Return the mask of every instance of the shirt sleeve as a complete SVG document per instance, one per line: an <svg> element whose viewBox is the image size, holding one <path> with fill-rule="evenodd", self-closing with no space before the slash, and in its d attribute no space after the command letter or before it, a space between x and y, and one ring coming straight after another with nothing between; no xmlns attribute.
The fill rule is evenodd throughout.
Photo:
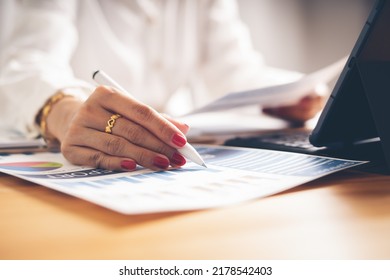
<svg viewBox="0 0 390 280"><path fill-rule="evenodd" d="M77 44L77 32L74 22L77 1L44 1L21 1L12 35L1 53L0 68L0 117L7 126L27 134L37 135L39 131L35 121L35 117L46 101L57 91L64 88L78 88L70 92L75 96L82 99L86 98L92 87L87 83L74 77L70 64L70 59Z"/></svg>

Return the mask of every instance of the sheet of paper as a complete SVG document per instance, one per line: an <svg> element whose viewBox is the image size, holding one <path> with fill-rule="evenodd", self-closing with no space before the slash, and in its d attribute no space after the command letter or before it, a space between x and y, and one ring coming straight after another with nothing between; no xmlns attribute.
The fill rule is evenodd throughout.
<svg viewBox="0 0 390 280"><path fill-rule="evenodd" d="M208 168L201 167L190 162L181 168L158 172L140 168L134 172L115 172L106 170L75 166L68 163L60 153L39 153L27 155L15 154L0 156L0 172L7 173L36 183L86 200L124 214L137 214L200 209L224 206L266 196L277 193L334 172L364 163L357 161L353 161L266 150L202 145L196 147L205 160Z"/></svg>
<svg viewBox="0 0 390 280"><path fill-rule="evenodd" d="M260 112L259 108L244 108L247 109L255 109L253 110L234 110L215 112L202 113L179 118L177 119L190 126L190 129L186 136L189 141L193 140L197 141L196 138L205 136L215 140L215 136L222 135L236 135L239 133L244 133L258 131L280 130L281 129L289 128L289 123L283 120L269 116Z"/></svg>
<svg viewBox="0 0 390 280"><path fill-rule="evenodd" d="M43 151L47 150L47 146L45 142L42 138L31 138L27 137L20 132L8 129L5 127L0 127L0 131L3 133L0 136L0 153L33 152Z"/></svg>
<svg viewBox="0 0 390 280"><path fill-rule="evenodd" d="M328 83L340 73L345 64L347 59L344 58L324 68L310 74L305 75L293 82L246 91L231 93L219 98L212 102L187 114L188 115L207 112L212 112L224 110L257 104L269 107L294 104L296 102L311 91L320 84Z"/></svg>
<svg viewBox="0 0 390 280"><path fill-rule="evenodd" d="M0 127L0 129L2 132L0 136L0 149L14 148L21 147L36 147L47 146L42 138L29 138L24 135L21 133L16 131L10 130L4 127Z"/></svg>

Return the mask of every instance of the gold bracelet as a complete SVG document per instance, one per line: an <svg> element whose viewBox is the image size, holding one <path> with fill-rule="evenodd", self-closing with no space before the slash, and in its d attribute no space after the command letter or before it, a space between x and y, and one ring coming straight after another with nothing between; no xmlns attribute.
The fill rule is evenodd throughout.
<svg viewBox="0 0 390 280"><path fill-rule="evenodd" d="M41 110L37 116L36 121L38 124L40 128L41 134L44 139L48 144L52 144L57 143L58 145L58 141L55 136L49 133L47 125L47 118L52 109L55 104L67 96L69 95L67 95L62 92L57 92L57 93L53 95L50 99L48 99Z"/></svg>

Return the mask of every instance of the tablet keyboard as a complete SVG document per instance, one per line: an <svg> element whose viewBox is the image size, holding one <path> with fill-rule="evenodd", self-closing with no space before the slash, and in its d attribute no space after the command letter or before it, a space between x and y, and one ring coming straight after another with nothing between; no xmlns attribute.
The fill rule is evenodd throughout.
<svg viewBox="0 0 390 280"><path fill-rule="evenodd" d="M250 137L238 137L230 139L225 141L224 145L230 146L247 147L267 149L285 151L295 152L309 154L318 154L319 151L325 149L313 146L309 141L309 136L310 132L306 131L278 131Z"/></svg>

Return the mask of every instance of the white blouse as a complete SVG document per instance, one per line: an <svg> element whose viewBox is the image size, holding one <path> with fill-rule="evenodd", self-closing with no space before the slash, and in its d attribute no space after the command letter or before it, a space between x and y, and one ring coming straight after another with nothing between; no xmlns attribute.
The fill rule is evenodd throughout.
<svg viewBox="0 0 390 280"><path fill-rule="evenodd" d="M26 133L38 134L38 129L34 122L35 116L46 100L59 89L66 89L67 92L84 99L93 91L92 73L99 69L104 70L137 98L161 111L165 110L173 95L186 89L190 93L192 106L196 107L218 96L229 92L254 88L280 80L280 72L276 71L264 66L262 58L254 49L247 29L240 20L236 3L232 0L69 0L30 0L20 1L12 36L0 53L0 118L3 125L8 125ZM181 109L182 105L173 103L173 108Z"/></svg>

